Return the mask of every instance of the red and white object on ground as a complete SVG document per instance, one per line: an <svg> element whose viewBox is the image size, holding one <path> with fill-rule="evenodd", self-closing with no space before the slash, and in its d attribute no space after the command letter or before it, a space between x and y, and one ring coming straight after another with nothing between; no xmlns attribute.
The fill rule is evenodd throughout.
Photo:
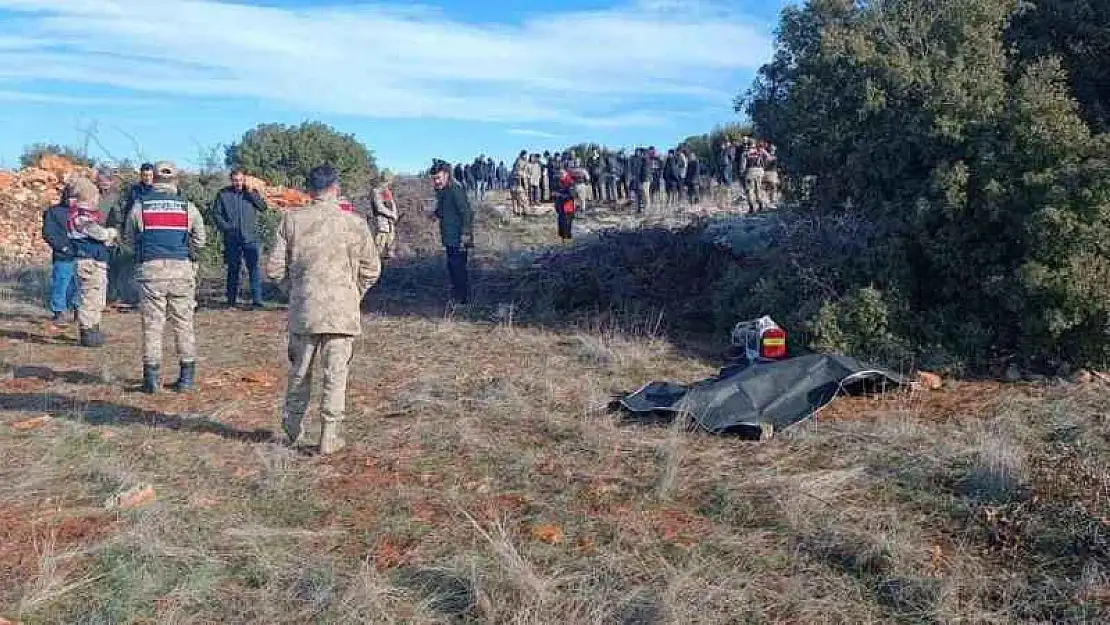
<svg viewBox="0 0 1110 625"><path fill-rule="evenodd" d="M744 357L749 363L766 362L785 359L788 353L787 346L787 332L767 315L756 320L740 322L732 330L731 342L734 349L741 351Z"/></svg>

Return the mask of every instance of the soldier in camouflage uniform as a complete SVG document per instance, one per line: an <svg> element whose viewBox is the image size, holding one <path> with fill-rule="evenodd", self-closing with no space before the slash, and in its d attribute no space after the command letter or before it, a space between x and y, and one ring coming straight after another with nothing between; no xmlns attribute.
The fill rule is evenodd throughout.
<svg viewBox="0 0 1110 625"><path fill-rule="evenodd" d="M383 178L381 183L374 188L372 194L373 226L376 244L381 259L391 258L395 237L395 226L399 216L393 196L391 186L394 176L388 172Z"/></svg>
<svg viewBox="0 0 1110 625"><path fill-rule="evenodd" d="M284 214L267 266L268 277L280 283L289 294L288 325L288 355L291 365L282 423L289 444L295 444L301 438L303 420L309 406L313 364L321 361L324 370L320 454L331 454L346 446L338 431L345 415L345 393L355 338L361 334L360 304L366 292L379 278L381 267L372 232L364 219L338 207L339 187L336 171L330 165L314 168L307 178L313 201L309 207Z"/></svg>
<svg viewBox="0 0 1110 625"><path fill-rule="evenodd" d="M171 162L156 163L153 188L137 199L126 223L125 238L133 244L137 279L141 293L140 307L143 336L143 393L156 393L160 383L163 329L167 319L174 334L180 363L179 377L173 388L179 392L191 391L195 382L196 350L194 328L196 277L195 260L206 242L206 228L200 213L194 205L179 196L176 184L176 169Z"/></svg>

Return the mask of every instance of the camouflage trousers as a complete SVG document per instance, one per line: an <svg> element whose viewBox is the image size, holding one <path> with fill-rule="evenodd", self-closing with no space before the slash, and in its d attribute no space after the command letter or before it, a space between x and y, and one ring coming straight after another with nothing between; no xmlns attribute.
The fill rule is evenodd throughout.
<svg viewBox="0 0 1110 625"><path fill-rule="evenodd" d="M89 329L99 326L106 303L107 289L107 263L85 258L77 259L77 278L79 291L78 310L78 322L80 328Z"/></svg>
<svg viewBox="0 0 1110 625"><path fill-rule="evenodd" d="M745 179L746 187L747 199L750 211L755 212L766 210L768 207L764 185L765 171L761 168L750 168L746 173Z"/></svg>
<svg viewBox="0 0 1110 625"><path fill-rule="evenodd" d="M384 259L392 257L395 238L395 231L391 230L378 232L375 236L375 241L380 257Z"/></svg>
<svg viewBox="0 0 1110 625"><path fill-rule="evenodd" d="M195 274L191 272L178 277L147 280L140 281L141 296L140 305L143 339L143 365L157 365L161 363L163 354L163 333L167 320L175 338L177 354L180 362L196 362L196 346L194 328L194 315L196 306L195 293L196 285Z"/></svg>
<svg viewBox="0 0 1110 625"><path fill-rule="evenodd" d="M325 334L290 334L288 342L288 357L291 365L283 415L283 426L287 432L300 433L302 422L309 407L314 365L319 362L323 371L323 383L321 403L321 411L324 422L335 422L344 420L346 390L355 337L347 335Z"/></svg>

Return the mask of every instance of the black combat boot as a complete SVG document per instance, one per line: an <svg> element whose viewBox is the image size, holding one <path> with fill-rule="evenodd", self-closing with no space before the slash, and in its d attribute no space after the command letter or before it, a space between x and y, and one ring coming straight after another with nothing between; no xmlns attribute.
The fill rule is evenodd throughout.
<svg viewBox="0 0 1110 625"><path fill-rule="evenodd" d="M160 384L160 365L143 364L143 380L141 390L143 393L152 394L156 393Z"/></svg>
<svg viewBox="0 0 1110 625"><path fill-rule="evenodd" d="M179 377L177 381L173 386L174 390L179 393L188 392L194 389L195 383L195 362L181 362Z"/></svg>

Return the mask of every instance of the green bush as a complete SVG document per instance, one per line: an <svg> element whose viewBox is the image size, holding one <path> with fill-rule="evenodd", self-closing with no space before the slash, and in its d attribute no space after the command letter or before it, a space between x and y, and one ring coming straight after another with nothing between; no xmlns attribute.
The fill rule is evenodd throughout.
<svg viewBox="0 0 1110 625"><path fill-rule="evenodd" d="M822 306L813 324L813 347L822 351L850 354L869 360L890 364L910 359L910 351L893 327L896 318L904 318L899 309L902 304L898 299L871 287L865 287L838 300L827 302Z"/></svg>
<svg viewBox="0 0 1110 625"><path fill-rule="evenodd" d="M207 228L208 240L200 259L201 263L205 265L220 265L223 261L223 243L221 234L216 226L213 211L213 207L217 193L228 184L227 173L213 170L207 170L200 173L182 173L178 182L179 192L188 200L196 206L201 213Z"/></svg>
<svg viewBox="0 0 1110 625"><path fill-rule="evenodd" d="M752 125L739 123L731 123L714 127L709 133L688 137L679 144L686 147L697 155L703 166L711 171L717 171L719 167L719 158L720 148L726 139L738 143L742 137L753 135Z"/></svg>
<svg viewBox="0 0 1110 625"><path fill-rule="evenodd" d="M305 122L298 126L287 126L280 124L262 124L244 134L240 142L227 146L225 163L230 168L240 167L252 175L262 178L273 184L304 189L307 174L318 165L329 164L338 170L345 195L353 197L367 194L377 174L376 162L371 152L352 135L340 133L329 126L319 122Z"/></svg>
<svg viewBox="0 0 1110 625"><path fill-rule="evenodd" d="M794 296L797 310L806 310L817 346L894 353L906 348L950 353L975 368L1015 355L1029 364L1048 364L1063 359L1078 363L1101 363L1110 353L1110 190L1110 139L1090 132L1079 103L1070 96L1069 75L1058 59L1022 53L1006 43L1019 23L1018 3L1011 0L901 0L865 4L848 0L815 0L784 10L775 59L761 69L756 85L742 102L756 124L757 133L777 143L783 168L814 183L801 211L812 217L813 232L797 232L808 248L794 249L768 279ZM839 221L846 216L866 225L857 241L844 241ZM862 333L881 320L887 328L878 345ZM813 281L825 286L815 313Z"/></svg>

